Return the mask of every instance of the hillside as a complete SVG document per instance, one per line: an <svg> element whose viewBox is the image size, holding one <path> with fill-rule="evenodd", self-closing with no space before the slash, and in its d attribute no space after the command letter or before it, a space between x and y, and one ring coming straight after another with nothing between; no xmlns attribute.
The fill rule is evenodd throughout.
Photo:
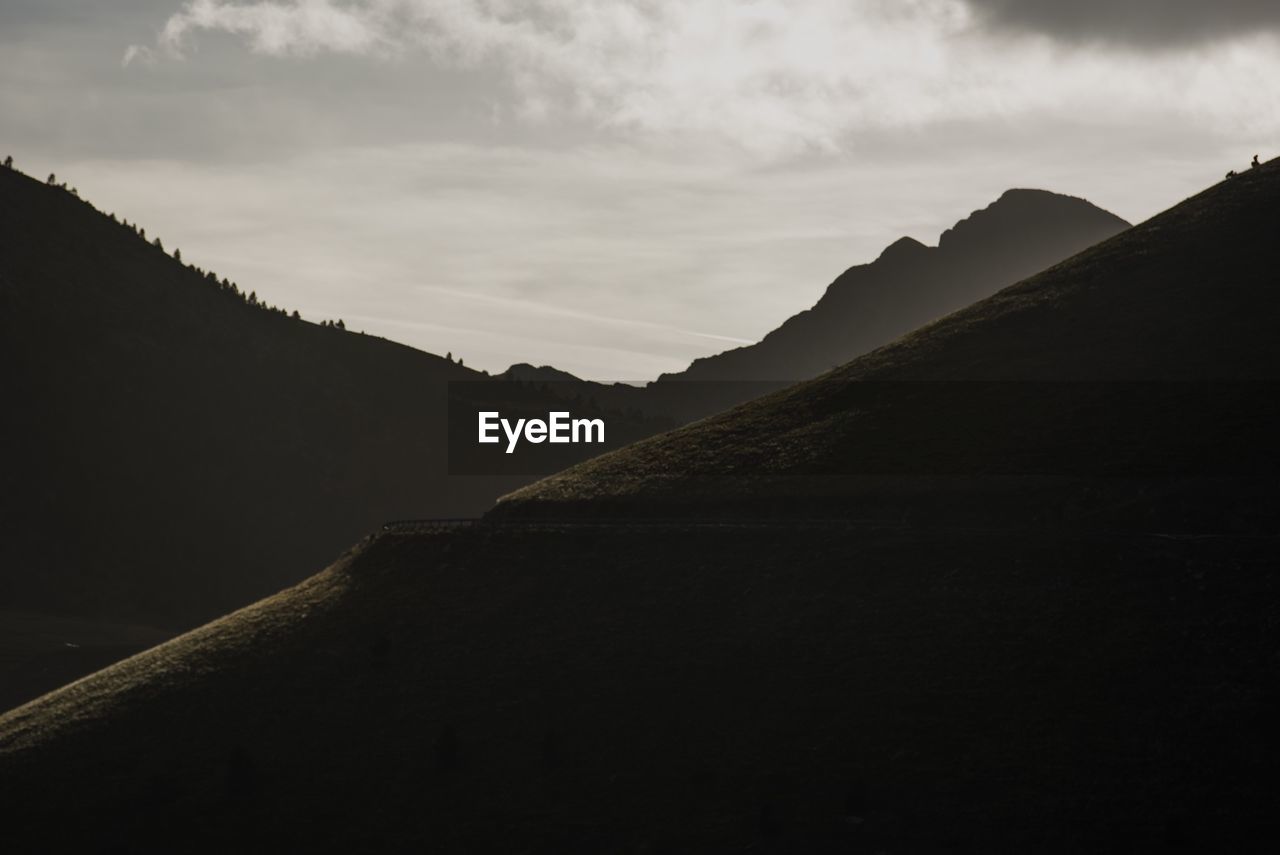
<svg viewBox="0 0 1280 855"><path fill-rule="evenodd" d="M445 449L447 383L490 379L451 361L375 337L291 317L213 275L185 265L130 226L98 211L67 190L0 168L0 358L4 366L6 406L0 434L6 453L0 552L0 708L63 683L78 660L99 668L108 656L142 649L136 640L184 630L297 582L388 518L478 516L502 493L530 478L449 477ZM146 635L110 628L135 624L149 628ZM67 655L94 648L96 657Z"/></svg>
<svg viewBox="0 0 1280 855"><path fill-rule="evenodd" d="M817 304L783 323L757 343L694 361L684 372L665 375L660 380L717 382L734 381L800 381L819 375L927 323L988 296L1127 228L1130 224L1082 199L1039 190L1013 189L944 232L934 248L906 236L889 246L873 262L852 267L833 281Z"/></svg>
<svg viewBox="0 0 1280 855"><path fill-rule="evenodd" d="M1265 394L1280 368L1273 325L1280 162L1215 187L1119 237L815 381L589 463L515 494L479 525L388 529L305 583L0 717L0 797L18 819L7 831L17 845L201 851L698 851L702 852L1237 851L1269 832L1280 804L1276 611L1280 604L1274 529L1250 527L1246 510L1272 520L1269 492L1240 495L1224 516L1221 490L1151 491L1156 519L1104 500L1076 518L1031 521L967 479L990 475L1006 440L1017 439L1017 472L1048 470L1078 482L1063 466L1086 462L1085 480L1199 487L1241 482L1230 466L1264 451L1276 398ZM865 486L861 450L897 464L924 456L927 472L960 473L958 501L927 521L842 519L843 503ZM986 418L1002 443L975 442L965 388L1032 389L1031 406ZM1141 429L1190 414L1187 428L1161 432L1144 462ZM1171 410L1134 410L1122 404L1146 383ZM1067 381L1120 395L1035 393ZM871 405L849 394L874 378L887 384ZM1208 401L1236 408L1223 419L1181 406ZM907 419L922 388L930 417L913 426ZM666 513L649 521L606 517L617 509ZM1084 436L1084 455L1063 454L1063 435ZM1115 431L1127 445L1095 465ZM1272 485L1273 455L1255 458Z"/></svg>
<svg viewBox="0 0 1280 855"><path fill-rule="evenodd" d="M991 506L969 502L966 489L999 490L1006 494L1000 513L1063 509L1062 479L1091 478L1092 501L1138 502L1151 511L1149 489L1164 489L1180 477L1246 479L1266 488L1277 458L1269 431L1276 425L1280 354L1272 328L1280 306L1275 275L1280 259L1269 236L1277 225L1275 163L1220 184L1143 224L813 380L554 476L505 498L498 511L510 515L707 512L867 513L896 519L925 503L955 500L949 511L983 515Z"/></svg>
<svg viewBox="0 0 1280 855"><path fill-rule="evenodd" d="M297 580L384 519L397 516L474 515L488 506L488 491L444 479L439 414L445 381L481 379L481 375L446 360L384 340L302 321L249 303L68 193L5 169L0 172L0 225L7 247L0 265L4 357L15 416L3 425L10 477L3 501L6 537L0 598L11 607L191 625Z"/></svg>

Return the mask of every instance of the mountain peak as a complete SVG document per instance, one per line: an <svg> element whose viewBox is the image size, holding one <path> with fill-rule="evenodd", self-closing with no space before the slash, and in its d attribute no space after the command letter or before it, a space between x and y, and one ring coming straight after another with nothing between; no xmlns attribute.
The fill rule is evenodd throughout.
<svg viewBox="0 0 1280 855"><path fill-rule="evenodd" d="M1033 231L1042 232L1047 228L1058 229L1085 227L1108 227L1117 231L1129 227L1127 222L1084 199L1039 189L1014 188L1006 191L992 204L971 214L943 233L939 240L939 249L953 249L963 244L984 245L995 240L1007 240L1010 235Z"/></svg>
<svg viewBox="0 0 1280 855"><path fill-rule="evenodd" d="M548 365L536 366L529 363L516 363L496 377L501 380L531 382L581 382L580 378L572 374Z"/></svg>
<svg viewBox="0 0 1280 855"><path fill-rule="evenodd" d="M1130 224L1082 199L1035 189L1010 189L986 207L971 214L942 235L936 248L905 236L886 247L874 262L855 265L836 277L817 304L787 320L757 343L696 360L684 373L663 375L662 380L751 380L795 381L810 378L881 346L906 333L1062 261L1084 249L1128 228Z"/></svg>
<svg viewBox="0 0 1280 855"><path fill-rule="evenodd" d="M894 262L917 256L922 252L929 249L926 245L911 237L905 236L895 241L884 249L876 261Z"/></svg>

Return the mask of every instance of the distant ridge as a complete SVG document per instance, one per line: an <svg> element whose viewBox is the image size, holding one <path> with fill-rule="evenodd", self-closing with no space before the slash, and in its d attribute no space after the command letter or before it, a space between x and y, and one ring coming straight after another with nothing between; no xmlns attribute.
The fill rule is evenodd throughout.
<svg viewBox="0 0 1280 855"><path fill-rule="evenodd" d="M943 233L936 248L906 236L892 243L872 263L853 266L836 279L815 306L792 317L757 343L694 361L686 371L661 376L660 381L797 381L809 379L1062 260L1127 228L1130 224L1082 199L1039 190L1012 189Z"/></svg>

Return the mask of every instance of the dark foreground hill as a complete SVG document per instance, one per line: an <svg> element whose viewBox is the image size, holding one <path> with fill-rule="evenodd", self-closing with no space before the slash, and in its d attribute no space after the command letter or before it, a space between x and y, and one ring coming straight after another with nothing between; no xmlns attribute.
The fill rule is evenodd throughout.
<svg viewBox="0 0 1280 855"><path fill-rule="evenodd" d="M988 207L975 212L942 234L936 247L929 247L908 236L894 242L874 262L853 266L833 281L817 304L789 319L757 343L694 361L686 371L662 376L661 380L710 381L800 381L814 377L889 342L914 329L1003 289L1129 227L1126 221L1081 199L1040 190L1017 189L1008 191Z"/></svg>
<svg viewBox="0 0 1280 855"><path fill-rule="evenodd" d="M576 468L521 492L471 528L387 531L305 583L0 717L0 799L13 816L5 833L20 848L92 847L137 852L256 850L630 852L1238 851L1269 835L1280 803L1278 559L1267 484L1274 483L1276 336L1280 163L1213 188L1128 233L813 382ZM875 493L899 497L891 520L855 519L858 502ZM1028 479L1037 492L1031 513L1004 486ZM1181 423L1145 442L1142 427Z"/></svg>
<svg viewBox="0 0 1280 855"><path fill-rule="evenodd" d="M0 514L0 708L6 708L143 646L166 633L187 629L299 581L387 518L476 516L499 495L530 478L448 477L445 406L447 383L489 379L449 360L377 338L289 316L178 260L124 223L99 212L62 187L43 184L11 169L0 169L0 361L5 398L0 430L5 475Z"/></svg>

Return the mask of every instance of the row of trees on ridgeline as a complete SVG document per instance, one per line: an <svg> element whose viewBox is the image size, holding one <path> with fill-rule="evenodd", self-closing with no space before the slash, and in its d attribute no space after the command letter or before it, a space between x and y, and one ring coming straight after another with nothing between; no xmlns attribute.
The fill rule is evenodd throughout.
<svg viewBox="0 0 1280 855"><path fill-rule="evenodd" d="M296 310L289 312L259 299L254 290L246 294L240 290L237 284L224 277L220 278L212 271L205 271L197 266L183 263L181 251L175 248L172 254L174 260L204 278L210 285L250 306L271 312L286 315L295 320L301 320L300 313ZM113 212L106 215L111 221L131 231L143 240L147 240L146 230L121 218L117 218ZM46 181L47 186L63 190L79 199L78 188L68 186L66 182L59 182L55 173L50 173ZM341 319L320 322L321 327L345 330L345 323ZM151 239L151 245L162 252L166 251L159 236ZM5 169L14 170L13 157L9 154L2 162Z"/></svg>

